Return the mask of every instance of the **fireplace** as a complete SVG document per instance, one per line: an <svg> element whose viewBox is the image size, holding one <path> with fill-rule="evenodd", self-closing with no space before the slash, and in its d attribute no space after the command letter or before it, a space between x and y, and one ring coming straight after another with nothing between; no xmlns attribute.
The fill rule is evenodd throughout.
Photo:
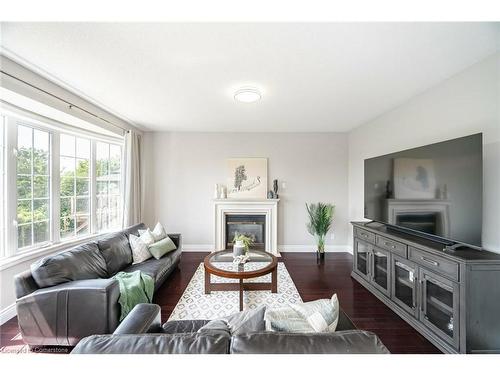
<svg viewBox="0 0 500 375"><path fill-rule="evenodd" d="M259 250L265 250L266 238L266 215L256 214L225 214L225 228L226 226L225 235L225 249L231 249L233 245L233 239L236 234L243 234L253 239L252 249Z"/></svg>
<svg viewBox="0 0 500 375"><path fill-rule="evenodd" d="M279 257L278 246L278 205L279 199L250 199L246 200L226 199L214 199L214 233L215 245L214 250L220 250L227 249L229 244L232 240L231 234L227 235L227 227L226 222L228 218L232 220L232 215L237 216L246 216L242 219L248 219L248 216L261 216L265 217L264 222L261 217L258 221L252 220L251 223L257 222L263 225L263 233L262 241L264 245L262 249Z"/></svg>

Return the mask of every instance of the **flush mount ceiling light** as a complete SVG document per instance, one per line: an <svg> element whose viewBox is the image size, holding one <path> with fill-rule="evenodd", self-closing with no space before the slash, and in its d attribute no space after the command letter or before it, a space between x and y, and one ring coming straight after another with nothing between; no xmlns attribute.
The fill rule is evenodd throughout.
<svg viewBox="0 0 500 375"><path fill-rule="evenodd" d="M241 88L236 91L234 95L234 99L239 102L246 103L252 103L257 101L261 99L261 95L260 91L256 88L250 87L244 87L246 88Z"/></svg>

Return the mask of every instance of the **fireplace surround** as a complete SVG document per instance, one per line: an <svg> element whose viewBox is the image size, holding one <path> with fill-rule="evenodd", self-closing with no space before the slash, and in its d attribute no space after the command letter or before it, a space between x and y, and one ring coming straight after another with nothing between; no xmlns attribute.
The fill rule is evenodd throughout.
<svg viewBox="0 0 500 375"><path fill-rule="evenodd" d="M260 249L271 253L275 255L279 255L277 243L278 239L278 205L279 199L245 200L227 199L214 199L214 218L215 250L223 250L228 248L228 242L232 241L231 234L227 232L234 230L234 227L228 228L227 223L227 219L241 219L238 223L246 221L253 224L248 224L247 229L253 231L257 230L257 226L262 226L264 230L262 244Z"/></svg>

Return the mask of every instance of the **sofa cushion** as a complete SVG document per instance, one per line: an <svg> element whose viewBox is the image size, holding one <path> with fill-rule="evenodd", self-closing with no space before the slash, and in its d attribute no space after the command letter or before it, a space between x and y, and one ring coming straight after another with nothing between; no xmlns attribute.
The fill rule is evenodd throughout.
<svg viewBox="0 0 500 375"><path fill-rule="evenodd" d="M172 251L166 254L163 258L167 258L170 259L171 263L174 264L180 261L180 259L182 251L180 248L178 248L174 251Z"/></svg>
<svg viewBox="0 0 500 375"><path fill-rule="evenodd" d="M95 243L87 243L61 253L43 258L30 266L32 276L40 288L48 287L71 281L101 278L106 278L108 273L106 262Z"/></svg>
<svg viewBox="0 0 500 375"><path fill-rule="evenodd" d="M118 232L106 236L97 241L97 245L106 263L109 276L112 276L118 272L121 271L127 266L132 263L132 252L127 235L123 232Z"/></svg>
<svg viewBox="0 0 500 375"><path fill-rule="evenodd" d="M169 270L172 264L171 259L167 257L164 257L158 260L154 258L151 258L141 263L129 265L122 272L133 272L139 270L152 277L156 284Z"/></svg>

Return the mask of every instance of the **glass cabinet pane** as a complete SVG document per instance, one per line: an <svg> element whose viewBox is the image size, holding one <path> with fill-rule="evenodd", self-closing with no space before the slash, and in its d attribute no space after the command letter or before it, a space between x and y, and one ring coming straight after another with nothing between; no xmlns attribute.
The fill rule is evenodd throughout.
<svg viewBox="0 0 500 375"><path fill-rule="evenodd" d="M394 296L402 303L411 309L415 308L414 298L415 294L414 290L415 286L415 269L399 261L395 261L394 266Z"/></svg>
<svg viewBox="0 0 500 375"><path fill-rule="evenodd" d="M425 278L425 319L430 322L434 326L451 338L454 338L454 317L453 294L453 288L445 285L438 281L431 278Z"/></svg>
<svg viewBox="0 0 500 375"><path fill-rule="evenodd" d="M378 250L373 251L373 281L380 286L385 290L388 290L388 254Z"/></svg>
<svg viewBox="0 0 500 375"><path fill-rule="evenodd" d="M357 269L360 273L364 275L368 275L369 269L369 263L368 265L369 259L368 261L369 257L370 246L361 241L357 241L356 244L356 265Z"/></svg>

